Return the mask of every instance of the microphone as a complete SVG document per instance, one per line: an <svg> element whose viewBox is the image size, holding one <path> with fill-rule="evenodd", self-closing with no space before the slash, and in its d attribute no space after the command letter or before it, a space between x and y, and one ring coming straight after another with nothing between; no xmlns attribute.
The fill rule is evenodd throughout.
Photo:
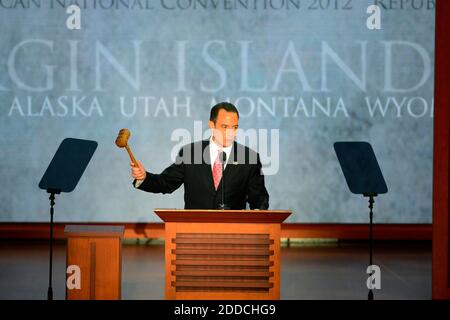
<svg viewBox="0 0 450 320"><path fill-rule="evenodd" d="M223 210L227 210L230 209L229 206L224 203L224 196L225 184L224 173L224 169L226 161L226 157L227 157L226 153L222 151L219 155L219 158L221 162L222 168L222 201L220 205L219 203L219 209Z"/></svg>

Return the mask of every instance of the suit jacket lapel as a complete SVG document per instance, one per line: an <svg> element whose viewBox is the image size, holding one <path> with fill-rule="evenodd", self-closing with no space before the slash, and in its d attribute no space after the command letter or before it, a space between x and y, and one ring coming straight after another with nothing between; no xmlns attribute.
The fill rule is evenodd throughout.
<svg viewBox="0 0 450 320"><path fill-rule="evenodd" d="M215 187L214 189L214 184L211 166L210 152L209 149L209 140L205 140L203 141L202 156L202 174L204 182L208 190L212 192L216 192Z"/></svg>
<svg viewBox="0 0 450 320"><path fill-rule="evenodd" d="M227 172L233 171L234 168L233 165L236 160L236 154L237 146L236 148L236 143L234 140L230 153L229 159L227 160L227 164L224 171L224 177Z"/></svg>

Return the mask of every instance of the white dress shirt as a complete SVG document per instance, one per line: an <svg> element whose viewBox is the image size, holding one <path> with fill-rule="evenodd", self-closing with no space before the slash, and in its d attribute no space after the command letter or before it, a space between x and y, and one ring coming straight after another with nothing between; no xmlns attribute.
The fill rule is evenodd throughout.
<svg viewBox="0 0 450 320"><path fill-rule="evenodd" d="M221 147L217 144L216 144L211 135L210 141L209 148L211 163L211 169L213 170L214 163L220 151L222 151L226 153L226 160L224 165L224 169L225 169L230 157L231 151L233 144L227 147Z"/></svg>

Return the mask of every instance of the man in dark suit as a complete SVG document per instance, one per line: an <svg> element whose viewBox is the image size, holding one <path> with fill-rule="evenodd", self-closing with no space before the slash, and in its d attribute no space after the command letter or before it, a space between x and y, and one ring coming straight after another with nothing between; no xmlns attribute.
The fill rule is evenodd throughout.
<svg viewBox="0 0 450 320"><path fill-rule="evenodd" d="M239 113L235 106L230 103L223 102L217 104L211 109L209 127L212 131L211 139L192 143L182 147L175 162L160 174L153 174L146 171L139 160L137 168L131 162L133 182L133 186L141 190L154 193L171 193L184 184L184 191L185 209L215 209L219 208L234 209L245 209L247 201L251 209L269 209L269 196L264 184L264 176L261 170L261 164L259 156L256 152L234 141L238 129Z"/></svg>

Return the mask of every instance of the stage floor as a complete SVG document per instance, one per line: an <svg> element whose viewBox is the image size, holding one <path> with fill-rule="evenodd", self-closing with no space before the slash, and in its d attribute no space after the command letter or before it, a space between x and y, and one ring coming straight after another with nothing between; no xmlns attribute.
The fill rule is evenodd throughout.
<svg viewBox="0 0 450 320"><path fill-rule="evenodd" d="M364 242L301 243L282 247L281 260L281 299L367 299L366 281L368 276L365 272L368 264L368 245ZM431 299L431 285L432 257L431 242L377 242L374 247L374 263L381 267L381 290L375 290L375 299ZM48 245L45 241L23 240L0 240L0 299L46 299L48 283ZM123 246L122 299L164 299L164 246L156 241L146 243L141 239L138 245L135 240L126 240ZM65 242L56 242L54 254L53 281L54 299L65 299Z"/></svg>

